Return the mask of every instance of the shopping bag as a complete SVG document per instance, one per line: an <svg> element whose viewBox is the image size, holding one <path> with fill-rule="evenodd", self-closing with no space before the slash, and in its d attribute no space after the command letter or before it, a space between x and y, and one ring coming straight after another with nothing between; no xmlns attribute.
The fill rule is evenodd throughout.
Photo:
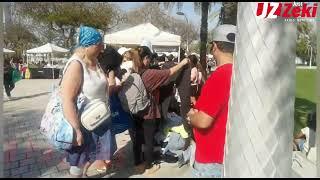
<svg viewBox="0 0 320 180"><path fill-rule="evenodd" d="M69 150L73 146L74 134L73 128L66 118L64 117L62 105L62 100L59 91L60 87L54 87L53 91L48 103L44 114L41 121L40 128L40 133L46 136L50 144L52 144L54 148L61 150ZM84 108L87 101L86 97L81 93L77 99L76 106L79 114Z"/></svg>
<svg viewBox="0 0 320 180"><path fill-rule="evenodd" d="M15 83L21 80L22 78L21 74L18 69L14 69L12 72L12 79L13 83Z"/></svg>
<svg viewBox="0 0 320 180"><path fill-rule="evenodd" d="M112 95L109 100L110 104L110 108L112 113L111 116L112 117L111 121L112 121L111 125L111 129L114 134L118 134L123 132L132 127L132 120L130 114L124 111L122 107L121 103L118 96L116 95Z"/></svg>

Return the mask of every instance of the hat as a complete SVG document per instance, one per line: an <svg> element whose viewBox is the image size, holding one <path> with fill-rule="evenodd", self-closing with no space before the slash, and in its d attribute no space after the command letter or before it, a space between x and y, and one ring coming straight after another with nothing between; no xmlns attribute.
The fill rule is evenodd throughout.
<svg viewBox="0 0 320 180"><path fill-rule="evenodd" d="M235 42L235 38L236 32L237 31L236 26L229 24L224 24L219 26L213 30L212 35L213 35L212 42L215 41L219 41L233 43Z"/></svg>
<svg viewBox="0 0 320 180"><path fill-rule="evenodd" d="M81 26L80 29L78 40L78 46L81 47L89 47L89 46L98 44L102 42L102 37L100 33L94 28L86 26Z"/></svg>
<svg viewBox="0 0 320 180"><path fill-rule="evenodd" d="M132 49L130 48L122 47L118 49L118 52L121 56L126 52Z"/></svg>

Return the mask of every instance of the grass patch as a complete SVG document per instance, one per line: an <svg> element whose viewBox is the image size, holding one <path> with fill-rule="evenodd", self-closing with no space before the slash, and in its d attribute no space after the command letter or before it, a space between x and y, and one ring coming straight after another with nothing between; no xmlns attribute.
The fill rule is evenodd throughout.
<svg viewBox="0 0 320 180"><path fill-rule="evenodd" d="M296 72L296 89L295 110L294 115L295 119L294 128L294 133L295 133L299 132L302 128L306 127L307 120L307 116L310 111L315 111L316 107L316 70L314 69L297 69Z"/></svg>

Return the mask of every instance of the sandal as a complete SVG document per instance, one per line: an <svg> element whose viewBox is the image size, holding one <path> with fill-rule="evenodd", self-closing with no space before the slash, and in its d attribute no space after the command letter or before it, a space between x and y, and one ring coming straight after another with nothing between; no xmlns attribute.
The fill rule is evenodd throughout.
<svg viewBox="0 0 320 180"><path fill-rule="evenodd" d="M101 173L105 173L107 171L107 167L105 167L101 169L96 169L97 172Z"/></svg>
<svg viewBox="0 0 320 180"><path fill-rule="evenodd" d="M151 168L144 170L146 171L142 174L145 175L152 175L157 172L160 168L160 164L154 164Z"/></svg>

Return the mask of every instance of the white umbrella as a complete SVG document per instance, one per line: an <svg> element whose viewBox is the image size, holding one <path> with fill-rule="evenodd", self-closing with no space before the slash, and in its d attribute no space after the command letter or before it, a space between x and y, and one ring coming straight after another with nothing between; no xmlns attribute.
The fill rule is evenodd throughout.
<svg viewBox="0 0 320 180"><path fill-rule="evenodd" d="M14 53L15 51L4 48L3 47L3 52L6 53Z"/></svg>

